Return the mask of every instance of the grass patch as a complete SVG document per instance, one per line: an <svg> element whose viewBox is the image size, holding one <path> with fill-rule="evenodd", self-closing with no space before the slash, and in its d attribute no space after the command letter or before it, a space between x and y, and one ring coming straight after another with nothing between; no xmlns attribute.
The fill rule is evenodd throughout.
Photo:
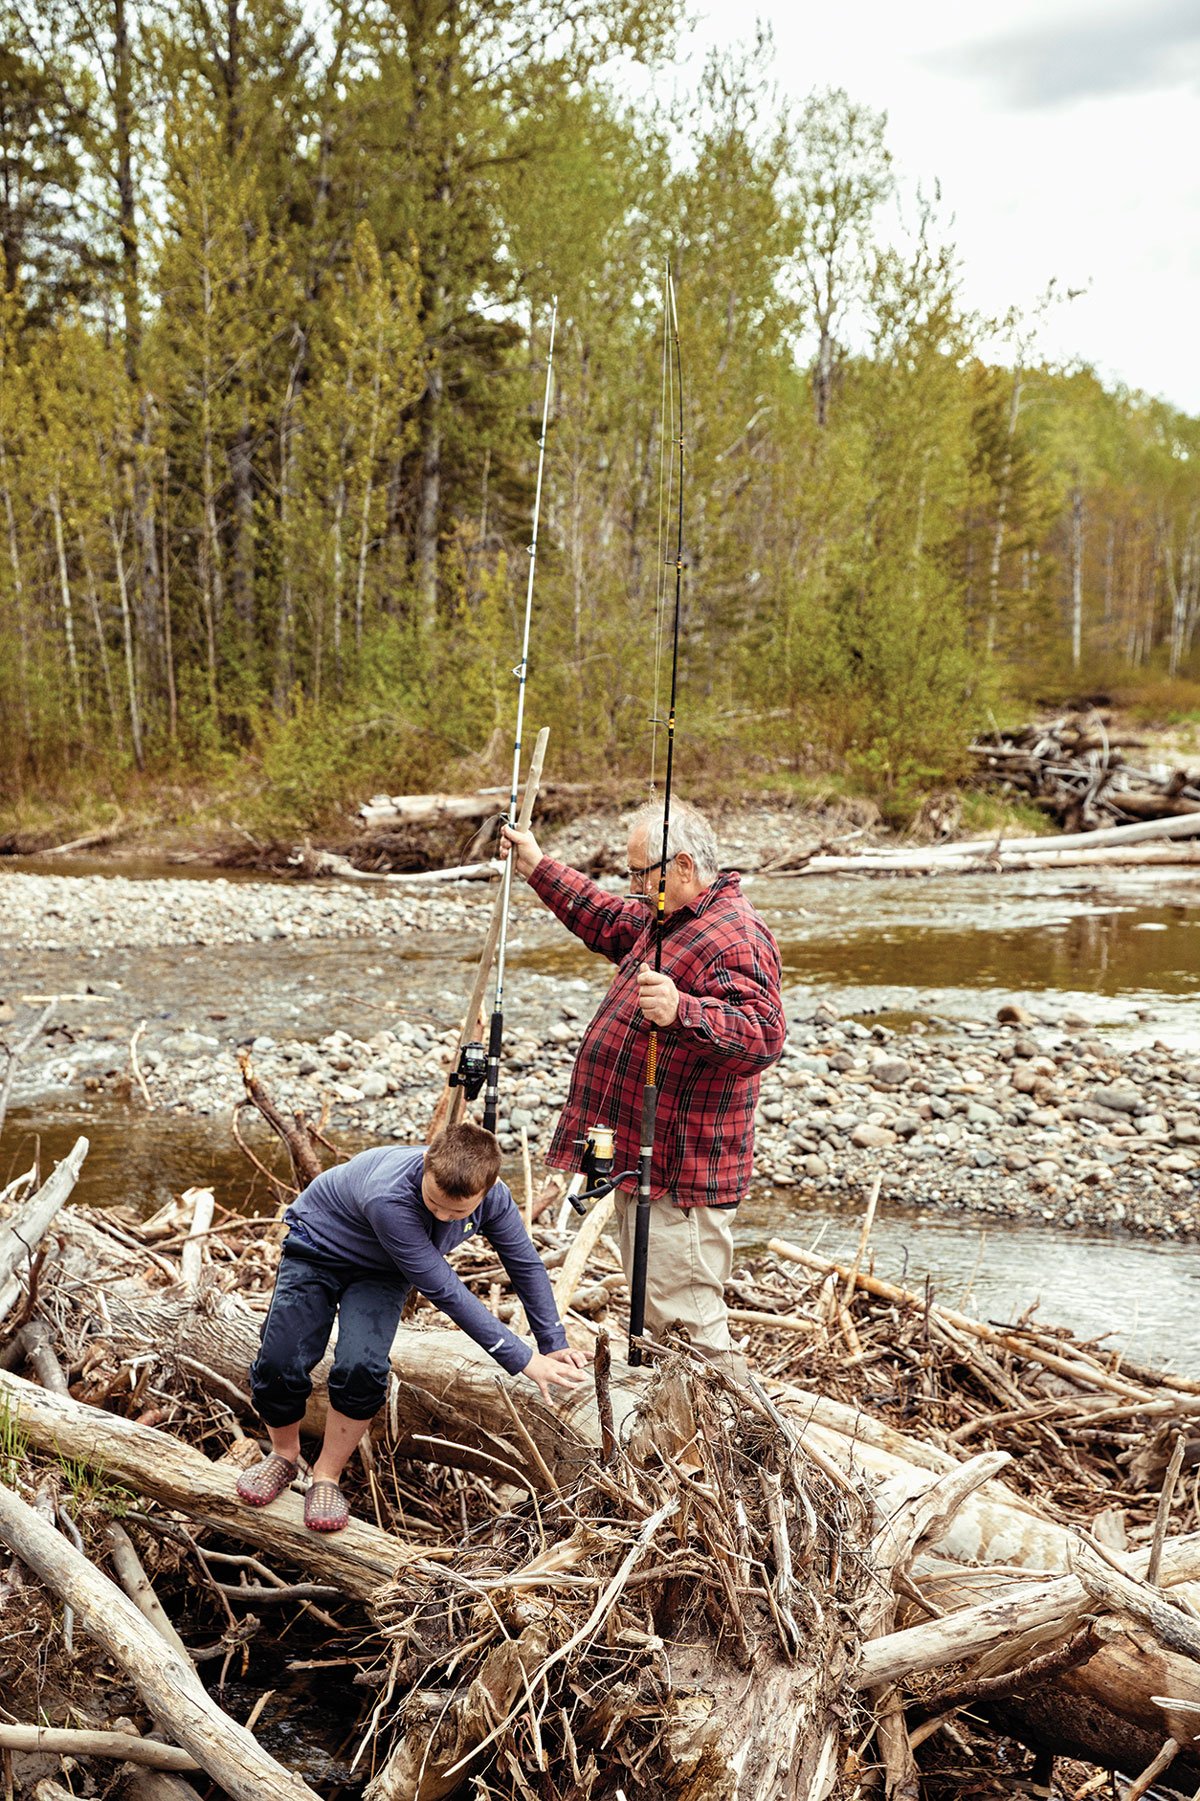
<svg viewBox="0 0 1200 1801"><path fill-rule="evenodd" d="M980 789L970 789L963 792L961 799L961 823L963 836L984 836L990 833L1017 836L1054 835L1055 828L1044 812L1033 803Z"/></svg>
<svg viewBox="0 0 1200 1801"><path fill-rule="evenodd" d="M1200 683L1181 678L1169 679L1164 678L1141 685L1120 687L1113 691L1113 700L1136 724L1151 727L1168 727L1200 723Z"/></svg>
<svg viewBox="0 0 1200 1801"><path fill-rule="evenodd" d="M8 1395L0 1399L0 1478L6 1486L14 1486L28 1456L29 1444L28 1436L15 1417Z"/></svg>

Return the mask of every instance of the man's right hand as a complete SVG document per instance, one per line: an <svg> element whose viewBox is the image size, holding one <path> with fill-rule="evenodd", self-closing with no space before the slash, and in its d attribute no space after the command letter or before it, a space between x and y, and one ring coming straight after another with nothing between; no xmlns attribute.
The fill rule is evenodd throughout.
<svg viewBox="0 0 1200 1801"><path fill-rule="evenodd" d="M520 831L508 825L502 825L498 854L502 861L512 853L515 857L515 866L518 874L528 881L541 859L542 854L533 834L527 831Z"/></svg>

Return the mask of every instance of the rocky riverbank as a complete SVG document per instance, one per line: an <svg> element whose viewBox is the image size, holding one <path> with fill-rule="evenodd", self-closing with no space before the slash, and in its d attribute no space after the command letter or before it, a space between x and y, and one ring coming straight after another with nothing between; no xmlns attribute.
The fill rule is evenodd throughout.
<svg viewBox="0 0 1200 1801"><path fill-rule="evenodd" d="M136 1052L153 1108L223 1122L241 1094L235 1049L252 1038L256 1069L282 1104L316 1114L327 1101L333 1131L419 1141L445 1077L463 984L435 955L440 942L478 943L492 894L482 887L432 893L376 886L50 876L5 872L0 873L0 954L8 970L0 1026L8 1035L31 1016L21 984L70 995L54 1016L55 1031L21 1066L17 1093L81 1105L105 1095L143 1109L129 1054L133 1022L147 1018ZM1200 1238L1200 1059L1159 1043L1119 1053L1082 1020L1003 1007L995 1023L929 1016L897 1034L881 1023L839 1017L834 1000L792 990L788 995L789 1039L783 1058L764 1078L758 1130L757 1181L860 1204L861 1192L879 1172L885 1198L926 1209L1028 1219L1178 1239ZM510 1151L524 1126L535 1152L547 1146L579 1040L604 978L598 963L596 980L528 979L507 1037L501 1134ZM323 1024L345 1017L336 1004L290 1007L288 1029L252 1030L239 957L254 954L259 981L292 979L303 957L335 955L340 940L367 978L383 977L376 1026ZM514 929L525 943L554 943L561 931L527 895L519 894ZM419 1012L395 995L396 959L411 956L429 970ZM190 962L188 996L208 996L188 1019L177 1004L157 1007L181 963Z"/></svg>
<svg viewBox="0 0 1200 1801"><path fill-rule="evenodd" d="M931 1210L962 1211L1184 1239L1200 1237L1200 1066L1161 1046L1119 1058L1098 1038L1067 1036L1053 1028L991 1028L950 1020L904 1036L833 1016L824 1004L807 1019L793 1020L783 1059L764 1079L757 1128L757 1181L781 1187L807 1187L854 1202L878 1172L886 1198ZM421 1138L456 1038L402 1020L364 1041L338 1031L318 1041L255 1039L255 1066L280 1101L313 1111L328 1097L336 1124L408 1141ZM567 1001L539 1033L521 1029L508 1036L500 1130L502 1147L512 1151L523 1126L535 1151L548 1144L588 1009ZM225 1112L241 1091L231 1056L197 1034L181 1034L150 1050L149 1088L157 1103L202 1112Z"/></svg>
<svg viewBox="0 0 1200 1801"><path fill-rule="evenodd" d="M95 957L104 951L170 946L212 946L320 938L389 937L432 929L453 930L475 916L471 901L454 888L422 891L403 886L268 882L238 880L134 879L118 874L65 876L7 871L0 864L0 949L56 951L83 949Z"/></svg>

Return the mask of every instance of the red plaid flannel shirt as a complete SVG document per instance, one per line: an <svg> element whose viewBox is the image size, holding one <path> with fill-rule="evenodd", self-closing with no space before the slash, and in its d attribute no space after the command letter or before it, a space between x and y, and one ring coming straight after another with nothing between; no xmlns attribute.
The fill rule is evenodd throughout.
<svg viewBox="0 0 1200 1801"><path fill-rule="evenodd" d="M754 1120L762 1071L780 1057L786 1033L780 990L781 962L773 935L742 894L737 874L724 874L691 905L666 915L661 965L680 991L679 1018L672 1028L659 1028L657 1067L658 1106L651 1175L654 1196L671 1195L681 1207L734 1203L744 1198L752 1171ZM586 1131L598 1122L615 1127L617 1170L637 1169L648 1025L639 1009L636 976L641 964L653 961L654 907L608 891L554 859L542 857L529 884L576 937L619 967L585 1035L574 1066L568 1098L545 1161L552 1166L578 1170Z"/></svg>

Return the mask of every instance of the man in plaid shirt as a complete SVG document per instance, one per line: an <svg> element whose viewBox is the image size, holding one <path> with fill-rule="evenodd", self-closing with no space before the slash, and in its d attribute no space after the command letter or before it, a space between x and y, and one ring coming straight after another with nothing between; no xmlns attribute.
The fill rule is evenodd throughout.
<svg viewBox="0 0 1200 1801"><path fill-rule="evenodd" d="M541 853L533 835L504 827L501 855L515 854L517 871L576 937L617 966L617 973L584 1036L563 1111L546 1158L551 1166L578 1170L588 1130L599 1123L615 1129L616 1170L637 1170L648 1027L659 1028L657 1067L658 1106L652 1165L652 1203L645 1325L657 1337L670 1325L684 1325L693 1343L718 1353L731 1347L723 1289L732 1268L732 1213L746 1193L752 1170L754 1120L762 1071L781 1056L786 1030L780 994L781 959L772 933L741 893L738 875L720 873L714 832L696 809L675 801L670 820L661 972L652 967L663 827L662 806L649 805L635 815L628 837L629 894L613 895L576 871ZM613 1195L626 1279L631 1274L637 1181Z"/></svg>

